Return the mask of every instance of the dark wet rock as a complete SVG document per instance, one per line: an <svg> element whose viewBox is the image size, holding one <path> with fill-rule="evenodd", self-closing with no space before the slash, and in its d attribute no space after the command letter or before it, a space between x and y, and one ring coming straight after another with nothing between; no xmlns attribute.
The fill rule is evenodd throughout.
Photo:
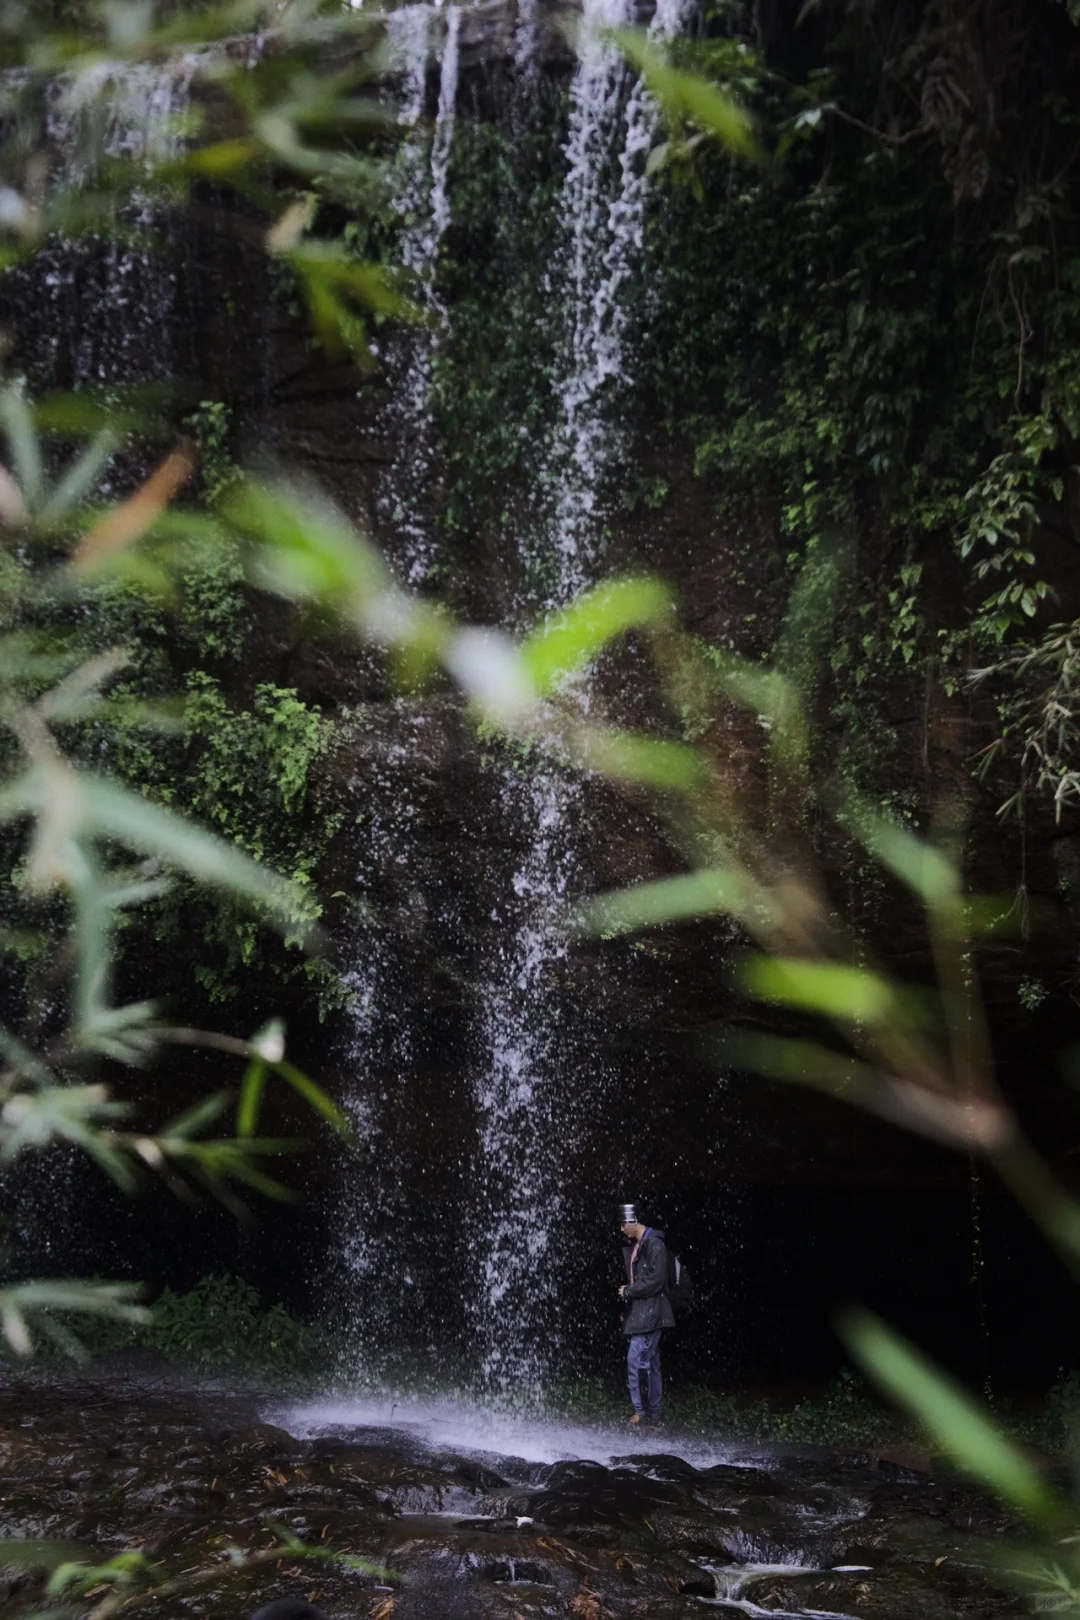
<svg viewBox="0 0 1080 1620"><path fill-rule="evenodd" d="M143 1384L159 1380L175 1381L179 1369L158 1352L144 1348L127 1348L104 1353L95 1360L94 1368L96 1374L113 1379L133 1378Z"/></svg>
<svg viewBox="0 0 1080 1620"><path fill-rule="evenodd" d="M614 1465L646 1473L657 1479L680 1481L696 1484L701 1478L701 1472L684 1459L676 1455L658 1454L632 1454L623 1456L613 1456L610 1461Z"/></svg>
<svg viewBox="0 0 1080 1620"><path fill-rule="evenodd" d="M928 1472L898 1463L888 1458L882 1457L877 1459L875 1464L876 1470L890 1480L904 1483L925 1485L930 1483L932 1475Z"/></svg>
<svg viewBox="0 0 1080 1620"><path fill-rule="evenodd" d="M987 1578L987 1572L968 1567L960 1580L949 1577L941 1567L932 1580L908 1570L807 1573L762 1576L743 1585L740 1595L765 1610L839 1613L873 1620L955 1620L965 1615L974 1620L1001 1620L1024 1613L1013 1594Z"/></svg>
<svg viewBox="0 0 1080 1620"><path fill-rule="evenodd" d="M296 1442L286 1431L270 1424L258 1423L235 1430L223 1430L216 1433L214 1438L217 1445L232 1454L249 1451L284 1456L291 1455L296 1449Z"/></svg>
<svg viewBox="0 0 1080 1620"><path fill-rule="evenodd" d="M692 1620L707 1599L736 1614L744 1601L778 1614L828 1611L865 1620L941 1620L954 1616L999 1620L1017 1611L991 1573L985 1547L1021 1534L1012 1519L972 1491L852 1453L834 1454L820 1448L698 1468L674 1451L549 1464L445 1449L406 1424L360 1429L347 1436L303 1441L260 1419L254 1397L123 1382L0 1387L0 1533L82 1541L94 1558L136 1547L171 1568L188 1568L214 1546L270 1547L273 1521L316 1545L366 1559L367 1571L322 1564L296 1596L315 1600L331 1620ZM282 1595L282 1580L306 1574L299 1562L286 1571L268 1566L241 1576L223 1570L220 1584L176 1605L175 1615L234 1620ZM19 1573L17 1585L0 1583L0 1620L11 1620L40 1595L40 1582Z"/></svg>
<svg viewBox="0 0 1080 1620"><path fill-rule="evenodd" d="M250 1620L326 1620L323 1610L301 1598L287 1596L275 1600L262 1607L251 1615Z"/></svg>
<svg viewBox="0 0 1080 1620"><path fill-rule="evenodd" d="M455 1477L483 1491L497 1490L506 1486L507 1481L493 1469L469 1459L458 1459L455 1463L452 1471Z"/></svg>
<svg viewBox="0 0 1080 1620"><path fill-rule="evenodd" d="M679 1592L684 1595L713 1599L716 1595L715 1582L713 1578L706 1573L698 1574L688 1577L679 1583Z"/></svg>

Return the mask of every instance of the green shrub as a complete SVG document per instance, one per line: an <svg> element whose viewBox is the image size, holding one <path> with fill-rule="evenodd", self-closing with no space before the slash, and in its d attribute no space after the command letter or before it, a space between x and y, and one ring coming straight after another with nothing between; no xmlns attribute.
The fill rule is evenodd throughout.
<svg viewBox="0 0 1080 1620"><path fill-rule="evenodd" d="M142 1327L104 1320L79 1334L86 1348L96 1355L123 1349L143 1349L155 1352L176 1366L197 1371L229 1371L273 1377L277 1381L306 1380L330 1369L338 1347L327 1332L292 1315L280 1304L265 1308L256 1289L240 1278L222 1275L205 1277L184 1294L166 1288L153 1307L152 1321Z"/></svg>

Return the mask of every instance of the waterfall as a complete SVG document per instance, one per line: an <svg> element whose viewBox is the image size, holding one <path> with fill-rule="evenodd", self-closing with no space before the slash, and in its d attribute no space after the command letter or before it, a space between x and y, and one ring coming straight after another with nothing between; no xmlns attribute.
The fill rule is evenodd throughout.
<svg viewBox="0 0 1080 1620"><path fill-rule="evenodd" d="M77 201L82 190L95 188L101 160L124 161L148 180L114 210L113 231L70 239L55 233L39 247L30 263L10 269L4 277L4 328L18 332L14 364L29 374L34 395L169 380L176 376L173 317L180 291L180 271L171 253L177 244L174 222L148 184L153 171L180 151L196 62L188 56L167 64L104 64L75 78L60 76L44 86L42 108L33 76L20 70L3 73L7 113L24 92L34 97L41 146L51 148L50 204ZM105 1207L97 1172L81 1149L57 1141L39 1155L25 1154L4 1171L5 1202L12 1208L10 1270L16 1275L126 1273L131 1263L121 1241L105 1238L85 1213ZM116 493L108 464L96 483L95 494L106 499ZM60 1009L51 1008L48 1020L60 1018Z"/></svg>
<svg viewBox="0 0 1080 1620"><path fill-rule="evenodd" d="M22 276L34 299L26 305L26 359L50 386L84 387L165 381L176 375L176 321L172 318L180 292L179 240L162 199L136 184L116 223L123 231L74 242L56 236ZM54 179L54 197L74 197L91 182L97 157L125 161L148 175L180 150L196 65L194 56L166 64L106 65L73 81L61 79L49 87L46 134L59 159Z"/></svg>
<svg viewBox="0 0 1080 1620"><path fill-rule="evenodd" d="M484 1385L503 1399L526 1405L541 1392L541 1344L548 1366L558 1349L552 1273L544 1268L559 1263L552 1243L565 1209L564 1167L575 1115L574 1068L564 1041L557 970L566 948L556 924L577 867L566 843L579 790L572 780L545 766L523 779L507 771L501 787L502 815L528 838L527 854L512 878L512 894L498 899L493 915L498 941L487 967L478 1006L479 1051L474 1080L479 1139L473 1182L477 1217L473 1241L478 1275L472 1313Z"/></svg>
<svg viewBox="0 0 1080 1620"><path fill-rule="evenodd" d="M356 743L361 766L353 786L362 821L360 867L356 874L350 937L343 943L343 980L350 1002L344 1054L344 1103L355 1125L360 1153L345 1166L345 1183L332 1228L332 1306L345 1315L364 1373L375 1374L381 1353L406 1336L418 1359L439 1349L430 1338L432 1274L441 1265L437 1219L427 1226L416 1204L417 1190L436 1183L423 1128L430 1126L433 1104L419 1074L433 1071L429 966L417 939L439 932L440 920L430 911L432 876L425 869L417 780L436 741L439 719L401 698L391 705L389 734ZM436 558L436 531L430 506L436 444L430 397L443 310L436 285L440 247L451 218L449 174L457 105L461 8L409 3L388 16L388 34L402 137L392 166L392 207L399 223L397 253L410 278L409 293L432 321L405 327L392 336L383 360L388 398L381 416L389 457L374 494L383 543L403 584L422 586ZM437 54L439 79L434 125L425 121L431 63Z"/></svg>
<svg viewBox="0 0 1080 1620"><path fill-rule="evenodd" d="M617 385L629 383L628 316L621 294L642 260L647 187L645 164L658 121L654 99L639 79L626 97L627 70L620 50L603 32L629 23L633 16L632 0L586 0L579 63L573 89L564 208L569 228L561 274L561 294L569 313L558 388L558 414L546 479L551 491L552 515L542 543L554 553L553 600L561 601L594 580L602 541L600 500L605 477L626 446L612 396ZM659 0L648 33L654 39L669 39L682 28L693 0ZM622 142L612 176L614 147L619 134Z"/></svg>
<svg viewBox="0 0 1080 1620"><path fill-rule="evenodd" d="M424 1282L431 1299L443 1286L463 1310L468 1371L486 1392L510 1404L538 1398L563 1349L558 1284L565 1243L558 1230L578 1199L573 1157L606 1078L573 996L563 915L591 879L579 832L584 790L579 776L539 756L522 761L506 753L487 766L495 842L509 854L478 886L478 927L432 922L430 901L440 881L421 871L423 810L411 800L420 745L409 742L407 706L395 705L400 745L364 762L355 788L365 807L365 865L356 877L359 907L345 978L354 1000L345 1099L363 1140L361 1164L350 1167L335 1240L340 1267L349 1280L359 1351L386 1343L421 1290L418 1229L427 1220L447 1228L441 1279ZM605 483L625 445L615 394L632 379L632 342L624 295L642 254L646 192L644 165L657 113L605 31L633 19L633 0L586 0L565 145L559 233L541 270L551 315L562 331L553 386L552 431L540 450L531 506L542 515L534 534L511 542L520 562L540 564L540 589L520 590L512 612L523 623L541 607L558 607L598 576ZM404 138L394 163L393 205L400 224L399 253L432 326L407 328L392 339L384 359L389 398L382 414L389 454L375 504L397 574L414 588L430 577L438 532L430 504L438 451L430 402L442 322L454 316L441 305L437 279L440 251L451 220L450 166L458 88L460 9L410 4L390 15ZM424 962L408 959L407 931L391 919L415 891L430 935L443 927L464 986L466 1097L456 1112L476 1136L458 1148L439 1133L425 1077L446 1061L415 1034L432 996ZM536 0L520 0L511 52L519 96L535 94ZM423 1119L440 1164L465 1181L435 1215L414 1130ZM685 0L661 0L652 32L674 32ZM435 122L424 122L435 52L439 53ZM606 1185L615 1166L586 1170ZM561 700L585 702L584 687ZM425 1334L402 1334L421 1349Z"/></svg>
<svg viewBox="0 0 1080 1620"><path fill-rule="evenodd" d="M406 6L390 14L388 32L400 79L401 124L409 131L397 155L393 208L401 222L400 259L413 278L410 292L432 318L432 325L401 331L393 338L386 366L389 398L383 419L391 453L376 499L378 515L391 537L392 557L405 584L415 587L423 583L436 557L430 509L430 489L434 467L435 441L430 399L441 309L435 285L440 247L451 217L448 178L456 111L461 10L454 5L441 12L421 4ZM431 137L423 127L429 59L438 36L437 19L443 35L436 121Z"/></svg>
<svg viewBox="0 0 1080 1620"><path fill-rule="evenodd" d="M400 1124L410 1102L405 1085L416 1066L416 1009L409 988L409 974L388 923L415 866L414 806L409 796L408 761L422 741L404 703L398 701L391 709L393 742L362 746L357 738L357 776L349 783L357 803L363 803L363 863L357 876L344 952L343 986L349 998L349 1031L344 1058L345 1081L342 1100L354 1128L358 1148L347 1164L346 1180L334 1227L330 1304L356 1342L383 1347L389 1338L390 1314L402 1311L414 1280L401 1240L406 1231L407 1196L402 1175L405 1155ZM393 1295L384 1286L388 1270L398 1279ZM343 1274L350 1284L343 1299L339 1281Z"/></svg>
<svg viewBox="0 0 1080 1620"><path fill-rule="evenodd" d="M514 31L513 60L520 81L527 84L535 77L536 64L538 10L538 0L518 0Z"/></svg>
<svg viewBox="0 0 1080 1620"><path fill-rule="evenodd" d="M512 879L512 895L497 903L498 936L479 999L479 1052L474 1083L479 1133L475 1196L481 1213L474 1240L478 1278L472 1325L482 1348L481 1369L488 1388L504 1399L529 1404L560 1364L564 1346L553 1303L553 1282L572 1236L560 1229L567 1214L572 1145L592 1095L603 1086L603 1070L567 1017L565 911L587 884L587 861L577 833L582 813L582 782L548 761L535 761L523 775L508 767L500 791L507 822L526 832L528 847ZM586 0L571 105L561 209L565 232L551 278L565 325L557 390L556 423L542 479L549 506L547 521L529 544L543 571L545 606L558 606L596 578L600 552L603 482L625 446L611 390L629 381L628 318L621 296L642 255L646 190L644 166L656 125L655 103L640 83L628 92L626 58L605 32L632 20L632 0ZM679 28L687 0L661 0L650 31L665 38ZM610 1180L615 1165L596 1168L601 1185ZM588 696L581 686L563 700L585 703Z"/></svg>

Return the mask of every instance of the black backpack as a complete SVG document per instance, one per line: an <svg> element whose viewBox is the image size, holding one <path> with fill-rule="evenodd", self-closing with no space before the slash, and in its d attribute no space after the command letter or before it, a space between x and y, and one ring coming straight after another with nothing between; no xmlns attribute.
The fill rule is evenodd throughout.
<svg viewBox="0 0 1080 1620"><path fill-rule="evenodd" d="M667 1283L665 1291L676 1318L685 1317L693 1311L695 1304L694 1284L690 1274L677 1255L669 1250L667 1256L668 1268Z"/></svg>

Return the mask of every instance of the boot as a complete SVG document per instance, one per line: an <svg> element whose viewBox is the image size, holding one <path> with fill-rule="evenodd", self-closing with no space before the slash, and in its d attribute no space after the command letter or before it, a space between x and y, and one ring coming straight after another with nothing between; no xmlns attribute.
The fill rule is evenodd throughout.
<svg viewBox="0 0 1080 1620"><path fill-rule="evenodd" d="M645 1420L643 1413L635 1411L629 1420L630 1426L638 1426L644 1424Z"/></svg>

